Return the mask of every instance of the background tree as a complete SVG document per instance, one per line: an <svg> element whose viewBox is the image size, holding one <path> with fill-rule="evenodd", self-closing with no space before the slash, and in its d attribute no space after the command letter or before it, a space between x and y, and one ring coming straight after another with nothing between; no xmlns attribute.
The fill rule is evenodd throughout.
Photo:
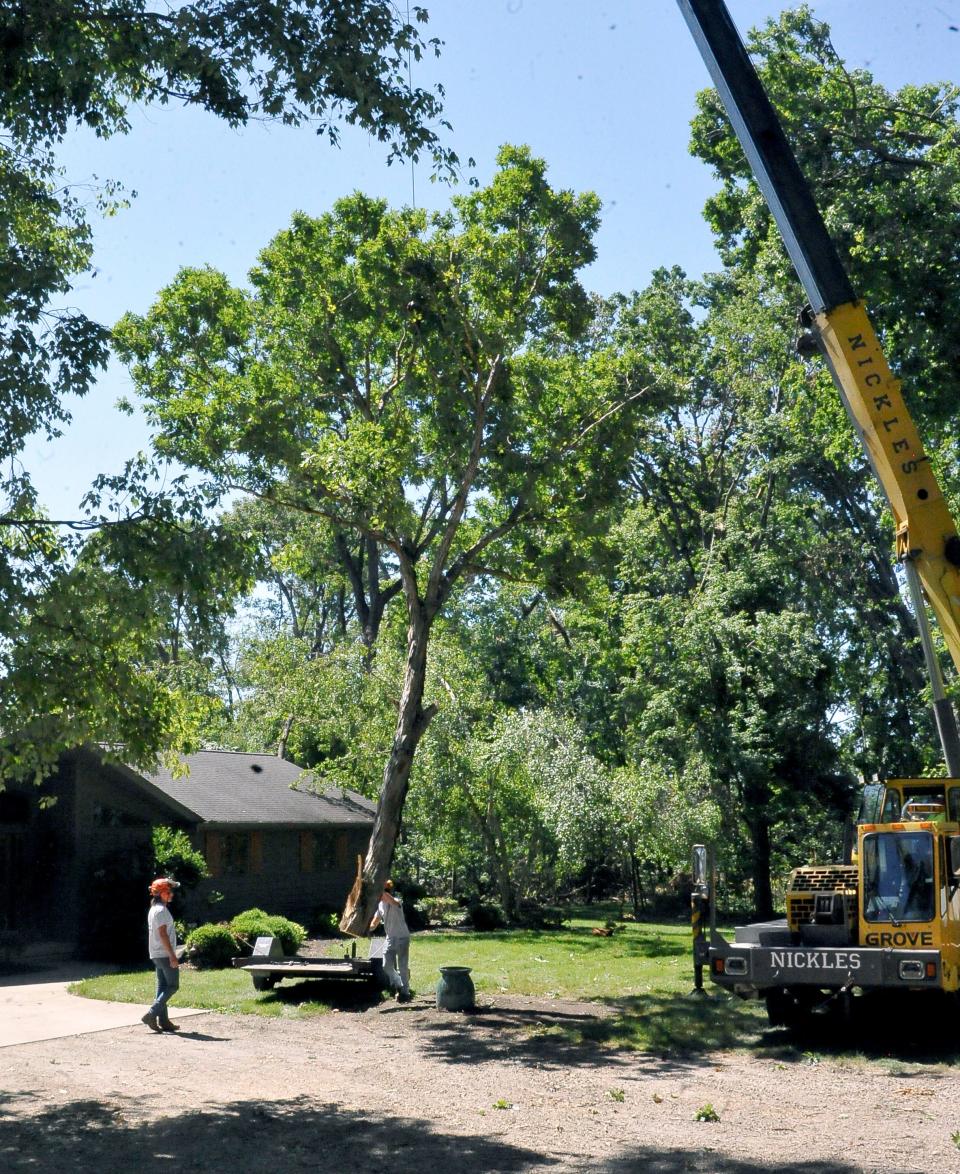
<svg viewBox="0 0 960 1174"><path fill-rule="evenodd" d="M21 524L8 530L6 548L20 577L12 591L18 624L0 640L0 777L32 777L38 782L64 748L103 740L109 732L111 751L143 766L155 761L159 749L173 742L186 748L198 745L202 729L219 703L211 691L204 698L198 688L206 682L207 672L198 670L223 639L223 625L235 599L250 583L247 551L235 534L207 518L205 497L182 486L160 497L145 488L128 503L133 513L121 520L99 513L94 530L79 547L62 540L46 523ZM127 484L138 479L128 469ZM90 508L99 508L93 493Z"/></svg>
<svg viewBox="0 0 960 1174"><path fill-rule="evenodd" d="M910 85L893 94L878 84L866 69L849 70L836 54L827 28L804 6L750 33L747 44L855 285L871 311L893 369L905 382L906 396L948 487L957 481L954 376L960 349L958 329L960 246L955 208L960 162L957 86L949 84ZM838 563L839 584L858 620L850 632L862 655L862 669L848 680L847 702L860 719L857 763L868 773L908 774L942 768L921 698L925 676L911 616L902 599L893 562L890 518L827 374L818 363L796 387L803 429L820 436L819 455L812 446L796 472L820 500L835 532L857 537L861 556ZM731 282L764 290L771 324L778 319L784 340L804 299L773 222L714 92L707 91L698 98L699 112L693 124L692 150L714 167L723 186L705 207Z"/></svg>
<svg viewBox="0 0 960 1174"><path fill-rule="evenodd" d="M439 48L417 32L427 13L414 6L411 24L380 0L254 0L242 6L211 0L152 9L141 0L110 0L81 7L69 0L27 0L0 5L0 510L0 671L4 700L0 731L14 742L0 760L0 771L40 771L74 735L129 746L135 758L151 753L176 734L160 717L164 706L150 689L111 693L112 665L128 662L129 642L140 640L132 625L99 624L94 631L71 607L67 591L100 614L134 615L141 604L136 595L120 597L127 578L99 579L80 580L100 558L98 552L76 562L81 533L121 520L114 511L77 510L82 522L72 530L45 516L20 459L27 437L38 431L52 439L69 421L63 397L86 392L107 359L109 330L63 303L74 280L91 267L91 234L86 203L75 196L56 162L56 147L73 126L88 125L100 137L128 131L128 105L153 102L200 106L235 127L255 118L310 125L335 143L340 122L357 123L385 144L388 159L428 154L440 171L453 172L457 157L439 142L440 94L409 87L408 60ZM119 496L139 498L128 519L139 528L144 546L170 519L153 494L145 499L136 478ZM117 184L106 184L94 199L101 212L114 212L120 199ZM60 637L52 644L42 636L57 615ZM44 745L29 746L28 730L43 731ZM71 711L70 721L42 717Z"/></svg>
<svg viewBox="0 0 960 1174"><path fill-rule="evenodd" d="M845 669L852 658L849 602L819 570L825 560L841 562L857 549L856 538L830 528L828 510L796 473L820 437L797 427L796 391L807 371L793 361L764 305L722 281L690 282L677 271L663 272L640 294L611 300L604 312L604 332L623 363L643 363L659 390L659 410L636 422L635 453L627 482L634 503L606 536L617 570L576 605L557 608L573 649L564 686L595 751L621 783L621 817L633 841L626 848L638 861L664 859L663 848L638 809L643 797L659 793L665 820L678 830L676 850L684 854L692 836L710 833L720 812L727 873L738 881L745 875L761 912L773 906L771 878L796 849L805 851L812 830L840 824L824 815L824 808L845 813L850 794L838 758Z"/></svg>
<svg viewBox="0 0 960 1174"><path fill-rule="evenodd" d="M414 753L436 707L424 699L429 633L455 589L480 576L570 574L598 525L597 505L614 497L630 447L628 413L643 393L635 370L622 370L605 352L583 355L568 344L585 333L592 309L576 273L592 258L598 208L596 197L551 189L544 164L522 149L504 148L491 186L453 200L452 212L428 218L422 211L389 212L384 203L358 195L338 202L331 214L315 219L301 215L263 251L248 293L211 270L184 270L144 318L129 316L117 326L117 340L159 430L157 449L216 478L224 490L243 490L281 508L307 511L389 550L399 573L406 616L406 658L397 722L361 886L343 928L362 933L391 860Z"/></svg>

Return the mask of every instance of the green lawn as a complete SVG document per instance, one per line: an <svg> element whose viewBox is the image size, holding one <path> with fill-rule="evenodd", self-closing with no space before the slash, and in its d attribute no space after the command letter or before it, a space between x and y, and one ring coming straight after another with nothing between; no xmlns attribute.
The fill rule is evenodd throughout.
<svg viewBox="0 0 960 1174"><path fill-rule="evenodd" d="M613 937L595 936L610 910L597 909L595 917L572 918L561 929L500 931L489 933L446 931L415 934L411 946L412 986L423 995L433 991L442 965L471 966L480 1008L507 996L534 996L547 1002L535 1015L514 1017L514 1029L526 1047L562 1049L576 1045L627 1047L666 1056L740 1047L783 1063L815 1063L820 1055L831 1055L842 1063L876 1061L898 1070L905 1063L957 1063L956 1035L932 1004L926 1033L912 1019L910 1036L899 1039L876 1031L876 1011L866 999L858 999L856 1023L847 1030L830 1017L821 1017L796 1038L768 1026L762 1003L741 1001L708 984L706 995L691 997L693 982L689 928L681 923L621 923ZM358 998L369 1003L370 992L354 985L294 982L257 995L248 976L239 970L199 971L184 969L179 1003L228 1013L300 1018L321 1014ZM145 970L90 979L74 985L70 990L82 996L148 1005L153 996L153 973ZM579 1016L558 1005L556 1016L550 1014L550 999L591 1001L605 1006L611 1012L603 1017Z"/></svg>
<svg viewBox="0 0 960 1174"><path fill-rule="evenodd" d="M471 966L479 1003L504 994L593 1001L607 1005L615 1014L600 1020L575 1020L575 1026L538 1025L537 1032L664 1052L751 1045L766 1022L756 1005L748 1005L714 990L700 999L689 996L693 984L689 929L685 924L623 923L612 937L595 936L591 930L603 924L603 918L575 918L559 929L498 931L487 933L448 931L414 934L411 949L412 987L424 994L434 989L441 965ZM271 992L254 993L250 977L238 971L197 971L184 969L179 1001L186 1005L232 1013L298 1017L326 1013L332 1003L358 996L355 990L308 982L283 984ZM85 997L149 1004L153 990L152 972L140 971L89 979L70 988Z"/></svg>

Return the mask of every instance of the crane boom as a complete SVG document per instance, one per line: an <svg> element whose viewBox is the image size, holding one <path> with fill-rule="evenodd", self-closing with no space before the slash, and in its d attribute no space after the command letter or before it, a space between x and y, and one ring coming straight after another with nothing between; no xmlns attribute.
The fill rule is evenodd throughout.
<svg viewBox="0 0 960 1174"><path fill-rule="evenodd" d="M933 690L934 711L949 774L960 778L960 745L955 716L944 691L940 669L930 637L923 597L929 602L955 666L960 672L960 537L902 395L901 384L891 372L870 318L856 294L772 105L752 65L723 0L678 0L678 5L694 37L778 228L810 304L810 321L852 424L894 515L897 558L905 568Z"/></svg>

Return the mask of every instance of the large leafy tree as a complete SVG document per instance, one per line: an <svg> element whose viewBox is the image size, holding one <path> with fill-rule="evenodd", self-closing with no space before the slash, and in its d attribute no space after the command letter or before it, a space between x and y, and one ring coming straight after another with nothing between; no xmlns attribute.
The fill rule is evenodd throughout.
<svg viewBox="0 0 960 1174"><path fill-rule="evenodd" d="M837 763L841 728L834 713L843 696L842 669L850 652L850 606L819 567L858 564L856 536L828 529L828 508L798 473L821 439L798 425L797 397L806 378L762 304L724 281L690 282L676 270L657 273L648 290L607 304L604 329L616 354L643 361L660 390L659 412L639 420L628 483L635 502L607 538L618 559L617 573L590 594L589 602L606 623L609 639L582 604L562 609L561 620L572 644L590 657L569 699L600 754L615 768L630 848L640 859L667 860L641 805L657 794L664 824L673 825L678 852L696 832L708 833L719 810L731 865L741 857L761 912L772 906L771 874L810 831L807 804L815 796L823 808L844 810L849 797ZM595 682L607 683L601 702Z"/></svg>
<svg viewBox="0 0 960 1174"><path fill-rule="evenodd" d="M849 69L835 51L828 26L815 19L809 6L804 4L748 34L747 46L819 207L848 267L856 289L865 298L889 351L929 426L941 423L952 438L955 415L954 381L960 353L957 270L960 263L960 229L955 212L960 182L960 89L955 83L910 84L893 93L880 85L866 68ZM691 150L714 168L722 186L704 208L729 271L760 270L765 285L790 290L793 305L803 299L774 223L714 90L698 95L699 112L693 123Z"/></svg>
<svg viewBox="0 0 960 1174"><path fill-rule="evenodd" d="M390 573L388 553L372 540L357 538L323 518L295 510L286 511L258 498L241 499L223 516L226 529L251 547L258 590L241 604L242 622L233 625L230 655L220 659L220 689L225 701L222 726L207 730L208 739L253 750L275 746L277 754L309 766L338 757L349 741L347 711L351 712L358 695L368 691L361 677L372 669L379 634L389 603L401 588L395 570Z"/></svg>
<svg viewBox="0 0 960 1174"><path fill-rule="evenodd" d="M958 465L955 423L955 373L960 355L960 233L955 212L960 180L960 92L954 84L909 85L894 93L885 89L864 69L849 70L836 54L827 28L804 6L749 34L748 46L831 232L874 319L894 371L905 380L905 392L955 503ZM861 557L841 566L840 585L860 620L852 635L863 654L863 669L848 680L851 706L861 714L866 739L859 762L866 770L909 773L938 767L927 738L914 737L924 676L918 646L903 635L914 631L891 560L892 538L889 517L829 378L811 367L798 389L804 429L821 438L820 455L811 449L796 472L825 506L825 517L835 530L859 536ZM705 207L731 282L765 290L768 320L789 338L790 320L804 300L768 210L713 90L700 95L691 149L714 167L722 186Z"/></svg>
<svg viewBox="0 0 960 1174"><path fill-rule="evenodd" d="M920 703L922 673L891 560L891 529L831 382L821 368L794 355L795 317L804 300L774 224L715 93L707 91L694 124L693 150L714 167L723 186L706 208L725 265L722 274L698 287L661 274L644 296L615 303L610 325L647 353L663 384L675 380L676 401L644 426L632 477L638 504L618 532L626 554L610 595L629 671L619 673L628 770L681 771L682 784L719 802L731 859L744 858L760 912L771 909L770 874L811 847L827 847L822 831L850 802L837 751L845 753L845 767L907 773L938 765L928 751L929 723ZM750 36L748 43L822 209L904 375L922 379L913 399L941 442L941 461L948 471L957 456L951 430L956 339L958 127L956 87L924 85L889 94L863 70L848 71L837 57L826 30L805 7Z"/></svg>
<svg viewBox="0 0 960 1174"><path fill-rule="evenodd" d="M200 106L234 126L255 118L273 118L295 124L309 122L336 141L339 121L355 122L386 142L391 157L429 152L440 166L450 169L457 160L437 140L438 95L407 86L407 54L419 56L425 47L415 27L401 21L393 7L378 0L256 0L243 6L211 0L153 11L141 0L111 0L90 6L69 0L29 0L0 5L0 186L3 195L0 294L3 361L0 370L0 455L5 471L31 431L56 429L64 420L63 393L83 393L107 354L107 331L77 311L53 304L90 263L91 244L85 206L72 197L56 167L55 147L72 126L85 123L102 136L128 131L127 110L132 102L173 102ZM11 509L26 506L23 479L13 476L4 485ZM423 9L414 8L415 19L425 20Z"/></svg>
<svg viewBox="0 0 960 1174"><path fill-rule="evenodd" d="M137 568L128 574L110 559L122 548L172 549L202 523L191 499L161 501L136 474L117 489L120 512L97 492L71 529L45 517L20 457L27 437L36 432L55 437L69 420L63 397L86 392L108 357L108 330L66 304L72 282L92 264L88 196L76 197L57 165L57 145L74 126L86 126L102 137L127 131L130 104L163 103L199 106L235 127L257 118L309 125L335 142L342 122L358 124L384 143L389 158L427 154L440 170L453 171L457 158L439 142L440 93L409 87L408 60L439 47L417 31L427 13L414 6L409 24L392 5L375 0L258 0L241 5L212 0L154 8L140 0L80 4L72 0L25 0L0 4L0 675L2 694L0 772L36 772L73 738L87 737L127 746L135 757L152 754L176 727L160 718L172 699L137 674L157 636L145 618ZM104 523L115 535L79 556L82 536ZM117 188L109 183L95 198L102 211L116 210ZM216 592L220 573L214 566L204 592ZM110 621L96 624L80 604ZM158 583L168 569L158 562Z"/></svg>
<svg viewBox="0 0 960 1174"><path fill-rule="evenodd" d="M309 512L390 552L399 579L406 617L406 657L392 746L384 770L379 809L364 872L343 927L362 933L392 855L416 748L436 709L424 696L429 638L433 625L458 588L481 576L546 576L558 582L581 566L632 448L626 414L644 399L636 370L622 367L604 351L583 352L569 343L583 336L592 314L577 271L592 258L598 207L596 197L552 189L543 164L524 149L504 148L491 185L455 199L450 213L429 217L423 211L389 211L384 203L355 194L318 219L301 215L265 249L245 291L211 270L183 271L145 317L127 316L116 336L159 431L158 448L217 479L224 490L241 490L283 508Z"/></svg>

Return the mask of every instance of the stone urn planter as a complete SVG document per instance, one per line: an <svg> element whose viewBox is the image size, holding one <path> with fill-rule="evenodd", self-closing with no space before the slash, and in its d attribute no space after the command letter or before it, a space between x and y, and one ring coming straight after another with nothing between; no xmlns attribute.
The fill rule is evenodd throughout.
<svg viewBox="0 0 960 1174"><path fill-rule="evenodd" d="M475 988L470 976L472 968L460 966L446 966L440 968L440 978L436 986L436 1003L437 1009L460 1011L472 1009L475 1005Z"/></svg>

